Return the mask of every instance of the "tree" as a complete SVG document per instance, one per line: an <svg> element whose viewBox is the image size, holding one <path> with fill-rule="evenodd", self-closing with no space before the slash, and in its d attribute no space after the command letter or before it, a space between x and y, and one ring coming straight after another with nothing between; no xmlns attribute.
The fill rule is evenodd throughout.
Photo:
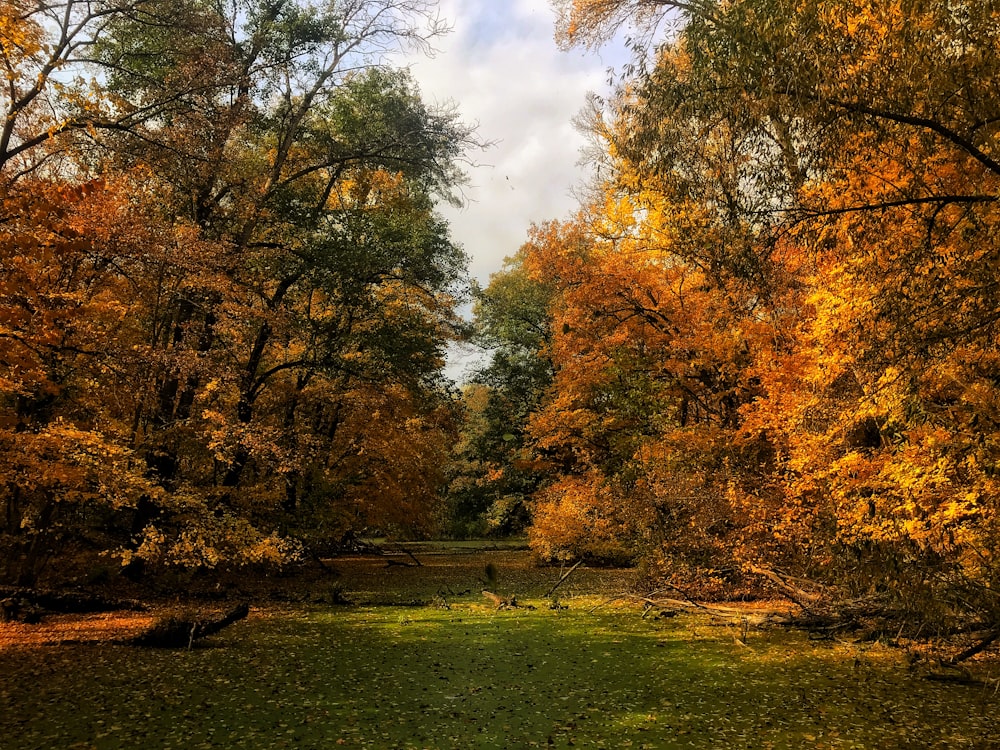
<svg viewBox="0 0 1000 750"><path fill-rule="evenodd" d="M122 221L96 234L90 251L74 238L71 250L95 264L118 325L107 352L74 348L74 373L97 370L86 382L96 400L110 383L119 388L93 413L104 415L136 485L112 524L132 537L124 558L202 565L280 560L296 548L271 530L311 528L304 515L426 529L439 478L441 447L451 433L446 384L441 376L445 345L459 327L454 310L463 291L465 258L435 211L435 200L451 199L461 179L458 160L475 139L452 111L427 107L407 74L386 64L388 56L405 46L425 47L441 30L432 3L421 0L371 0L309 6L294 2L144 2L3 5L9 135L2 162L9 185L45 168L53 195L65 199L63 187L96 175L121 204L108 214ZM9 203L17 243L41 232L65 232L31 206ZM61 325L80 332L103 326L102 308L78 304ZM61 267L61 257L14 258L42 276ZM375 402L393 416L375 428L361 417ZM361 501L381 484L386 503ZM95 76L91 84L63 82L85 72ZM11 310L33 307L13 292ZM20 365L12 359L7 370L20 376ZM400 472L380 471L398 459Z"/></svg>
<svg viewBox="0 0 1000 750"><path fill-rule="evenodd" d="M742 377L747 358L739 336L741 306L735 290L715 285L711 273L685 261L685 240L673 241L685 213L680 206L641 204L642 195L627 196L610 186L603 202L591 207L572 224L551 227L531 248L526 264L533 276L554 286L550 314L553 333L551 348L555 377L547 397L531 417L530 431L536 450L547 458L551 477L533 505L533 545L543 557L575 557L619 561L645 556L664 544L676 553L675 562L700 568L723 567L709 552L720 552L731 525L726 498L740 458L741 444L731 439L739 427L738 408L752 391Z"/></svg>
<svg viewBox="0 0 1000 750"><path fill-rule="evenodd" d="M127 281L117 270L142 251L145 232L128 209L126 196L99 182L73 186L23 179L16 189L0 194L3 217L0 246L0 450L3 456L0 478L0 501L4 508L2 536L5 577L30 586L58 546L95 532L95 520L134 505L142 494L154 491L135 464L118 408L120 399L129 399L119 380L130 366L132 337L127 318L136 308Z"/></svg>
<svg viewBox="0 0 1000 750"><path fill-rule="evenodd" d="M723 466L699 459L695 464L729 485L724 498L751 560L781 561L861 592L895 592L906 607L920 601L928 618L969 609L996 619L995 603L982 593L995 584L995 509L991 499L993 371L996 335L994 220L997 198L995 58L997 4L937 2L796 3L779 0L632 3L581 0L559 4L567 14L560 32L565 43L592 43L629 21L652 33L658 19L676 21L670 37L634 65L599 132L607 139L612 190L627 196L636 231L610 237L619 244L635 235L670 253L659 269L665 281L684 272L705 301L698 314L731 334L715 344L668 329L677 338L650 359L671 371L669 353L685 340L693 359L722 374L719 406L721 439L744 449L743 464L730 454ZM606 331L575 347L576 356L589 355L613 335ZM683 398L672 395L643 413L667 415ZM670 431L657 424L652 444L670 444ZM619 217L622 202L608 203L598 215ZM645 337L630 331L622 343L647 346Z"/></svg>
<svg viewBox="0 0 1000 750"><path fill-rule="evenodd" d="M474 310L476 342L490 353L489 361L475 373L462 393L465 412L462 439L458 446L451 489L453 522L465 524L464 533L473 532L506 535L523 531L527 521L527 500L540 483L537 462L530 460L526 433L528 420L551 381L552 369L547 349L551 338L548 316L551 287L544 282L530 277L524 265L527 249L506 260L503 269L492 276L488 287L479 293Z"/></svg>

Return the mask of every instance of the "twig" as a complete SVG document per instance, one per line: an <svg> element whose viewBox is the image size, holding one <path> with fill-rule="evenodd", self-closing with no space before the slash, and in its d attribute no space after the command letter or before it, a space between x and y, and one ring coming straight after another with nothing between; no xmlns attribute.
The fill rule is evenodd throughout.
<svg viewBox="0 0 1000 750"><path fill-rule="evenodd" d="M627 598L631 595L618 595L602 601L594 605L588 612L592 613L601 607L607 605L624 598Z"/></svg>
<svg viewBox="0 0 1000 750"><path fill-rule="evenodd" d="M664 586L677 592L688 602L698 608L703 609L708 609L707 607L693 599L686 591L677 586L665 581Z"/></svg>

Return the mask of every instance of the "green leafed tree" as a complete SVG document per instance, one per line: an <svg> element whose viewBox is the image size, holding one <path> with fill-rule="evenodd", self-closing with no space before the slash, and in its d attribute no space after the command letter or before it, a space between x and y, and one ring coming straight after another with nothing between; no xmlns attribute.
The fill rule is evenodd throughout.
<svg viewBox="0 0 1000 750"><path fill-rule="evenodd" d="M523 253L506 260L504 269L492 276L489 286L479 292L474 310L477 342L488 354L489 360L473 376L464 389L465 421L453 469L454 475L451 485L451 508L460 532L505 535L523 531L528 519L528 500L538 485L540 477L537 465L528 452L527 421L551 381L552 371L547 349L550 336L548 310L550 291L546 285L531 278L523 267Z"/></svg>

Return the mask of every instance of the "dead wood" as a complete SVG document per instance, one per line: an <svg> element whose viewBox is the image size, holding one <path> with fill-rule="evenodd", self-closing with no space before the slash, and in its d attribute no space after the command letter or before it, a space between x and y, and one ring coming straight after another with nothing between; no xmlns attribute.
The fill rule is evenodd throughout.
<svg viewBox="0 0 1000 750"><path fill-rule="evenodd" d="M676 592L681 595L686 602L697 609L703 610L707 607L693 598L688 592L672 583L664 581L662 585L666 588ZM663 589L659 589L650 596L654 596Z"/></svg>
<svg viewBox="0 0 1000 750"><path fill-rule="evenodd" d="M15 622L20 622L26 624L36 624L40 622L44 613L43 611L26 600L14 597L0 599L0 623Z"/></svg>
<svg viewBox="0 0 1000 750"><path fill-rule="evenodd" d="M391 559L387 559L386 563L386 567L404 567L408 568L417 567L419 563L415 564L397 560Z"/></svg>
<svg viewBox="0 0 1000 750"><path fill-rule="evenodd" d="M827 597L824 593L813 591L808 591L793 583L797 581L817 588L819 586L814 582L788 575L772 569L768 569L755 566L750 566L749 571L765 578L774 584L783 595L807 613L814 614L813 610Z"/></svg>
<svg viewBox="0 0 1000 750"><path fill-rule="evenodd" d="M126 641L127 645L152 648L190 648L195 641L214 634L234 623L247 617L250 605L242 602L221 617L201 619L172 617L159 620L144 632Z"/></svg>
<svg viewBox="0 0 1000 750"><path fill-rule="evenodd" d="M789 620L787 613L780 609L764 609L722 605L706 604L692 600L685 600L661 597L655 598L640 596L632 596L636 600L644 603L651 608L659 608L662 612L656 616L670 617L682 612L711 615L720 618L744 621L756 626L768 622L776 624L786 624Z"/></svg>
<svg viewBox="0 0 1000 750"><path fill-rule="evenodd" d="M933 681L976 686L983 686L987 684L985 680L974 677L969 671L963 668L945 663L941 665L946 668L950 667L955 671L932 671L925 674L923 678Z"/></svg>
<svg viewBox="0 0 1000 750"><path fill-rule="evenodd" d="M558 580L544 595L546 597L550 596L564 581L568 579L573 572L582 564L583 560L581 560L576 563L565 573Z"/></svg>
<svg viewBox="0 0 1000 750"><path fill-rule="evenodd" d="M29 623L36 623L44 616L50 614L76 614L126 610L143 611L146 607L141 602L112 598L75 591L60 591L19 587L0 586L0 621L19 621Z"/></svg>
<svg viewBox="0 0 1000 750"><path fill-rule="evenodd" d="M488 590L482 590L483 596L490 600L496 606L497 610L510 609L517 609L519 608L533 610L536 608L532 605L525 605L519 604L515 596L506 597L502 597Z"/></svg>
<svg viewBox="0 0 1000 750"><path fill-rule="evenodd" d="M977 643L952 657L945 662L949 666L953 666L958 664L985 650L1000 637L1000 627L997 627L990 631Z"/></svg>
<svg viewBox="0 0 1000 750"><path fill-rule="evenodd" d="M396 544L397 548L403 553L409 557L413 562L412 566L419 567L423 567L422 563L411 551L401 544Z"/></svg>
<svg viewBox="0 0 1000 750"><path fill-rule="evenodd" d="M626 594L621 594L602 600L589 609L588 611L592 613L602 607L624 599L635 598L630 595Z"/></svg>

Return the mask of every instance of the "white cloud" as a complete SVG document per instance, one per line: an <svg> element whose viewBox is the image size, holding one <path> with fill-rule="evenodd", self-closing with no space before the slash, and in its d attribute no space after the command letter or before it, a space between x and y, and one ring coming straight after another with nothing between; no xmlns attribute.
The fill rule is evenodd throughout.
<svg viewBox="0 0 1000 750"><path fill-rule="evenodd" d="M583 140L570 123L584 105L588 91L605 91L609 61L621 62L621 49L611 49L612 59L578 51L560 52L553 39L554 15L547 0L441 0L441 15L453 25L455 31L437 42L438 54L432 59L414 58L409 63L427 101L455 104L465 122L479 123L478 137L497 144L485 153L470 155L482 164L470 169L469 204L462 209L442 208L456 239L471 257L471 273L483 283L523 244L530 224L564 217L576 207L570 192L585 176L577 165Z"/></svg>

